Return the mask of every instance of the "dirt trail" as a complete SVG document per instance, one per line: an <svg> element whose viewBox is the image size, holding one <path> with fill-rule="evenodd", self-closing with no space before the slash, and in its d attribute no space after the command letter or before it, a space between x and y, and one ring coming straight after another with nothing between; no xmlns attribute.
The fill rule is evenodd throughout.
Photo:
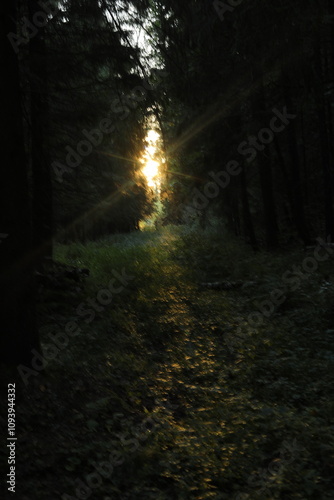
<svg viewBox="0 0 334 500"><path fill-rule="evenodd" d="M284 337L275 320L269 320L255 332L242 322L249 307L247 292L238 290L212 290L198 285L198 275L179 251L177 230L129 236L117 238L116 253L111 254L109 241L79 250L80 263L86 267L93 263L95 268L88 294L96 297L103 276L107 280L117 259L135 277L118 301L103 309L96 317L48 368L45 376L40 375L20 394L18 407L20 455L18 466L22 488L18 490L22 500L150 500L301 500L315 498L331 500L331 449L325 445L332 431L331 421L332 407L325 392L321 400L322 412L314 404L320 372L326 392L332 379L321 361L314 367L313 346L303 333L297 339L288 332ZM109 474L99 473L98 485L92 485L89 480L101 464L109 464ZM304 483L305 474L311 475L307 487L316 491L315 496L305 494ZM243 333L239 339L235 337L241 324ZM317 460L310 460L309 445ZM329 495L317 495L327 488ZM77 485L84 485L84 493Z"/></svg>
<svg viewBox="0 0 334 500"><path fill-rule="evenodd" d="M139 313L142 334L149 336L159 352L159 361L155 363L151 372L143 374L141 380L143 384L150 387L150 393L156 404L153 413L161 408L166 410L169 416L167 437L159 431L152 441L164 440L168 437L164 458L158 465L163 468L158 472L160 477L171 477L180 481L180 498L223 498L219 492L223 470L229 465L233 455L233 447L228 448L227 444L231 436L227 437L225 429L225 421L232 410L226 411L226 405L239 398L231 386L230 391L224 382L231 360L231 355L224 341L224 332L235 327L234 322L236 299L223 292L201 290L193 277L185 266L178 263L169 253L174 243L164 236L159 245L166 248L165 258L161 263L161 271L155 278L150 290L142 290L139 307L146 309L146 316ZM151 296L152 288L155 292L155 297ZM222 460L222 450L226 451Z"/></svg>

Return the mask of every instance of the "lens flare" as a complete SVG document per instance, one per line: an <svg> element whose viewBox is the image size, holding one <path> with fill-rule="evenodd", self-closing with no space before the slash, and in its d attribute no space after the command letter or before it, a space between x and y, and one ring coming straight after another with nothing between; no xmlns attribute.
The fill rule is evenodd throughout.
<svg viewBox="0 0 334 500"><path fill-rule="evenodd" d="M147 180L148 186L153 187L155 187L156 183L155 181L159 175L159 163L153 159L149 159L145 161L145 164L142 170Z"/></svg>
<svg viewBox="0 0 334 500"><path fill-rule="evenodd" d="M143 163L142 172L146 178L147 184L148 186L153 188L157 191L159 190L160 182L160 162L155 159L159 151L158 143L160 139L160 135L154 130L149 130L146 137L146 141L147 145L145 149L144 153L140 161Z"/></svg>

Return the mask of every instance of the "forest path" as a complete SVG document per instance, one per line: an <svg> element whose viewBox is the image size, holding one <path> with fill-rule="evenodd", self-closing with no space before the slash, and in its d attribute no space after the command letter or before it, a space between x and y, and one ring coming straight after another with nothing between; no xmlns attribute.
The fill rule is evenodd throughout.
<svg viewBox="0 0 334 500"><path fill-rule="evenodd" d="M333 407L330 389L333 385L333 346L325 317L322 329L317 329L316 316L305 300L307 289L293 298L301 305L298 313L291 307L281 314L265 320L259 328L249 328L246 317L254 308L253 292L264 298L277 283L268 265L268 278L250 288L215 290L201 286L197 283L218 274L223 279L233 279L234 266L238 265L237 247L230 252L231 258L220 257L218 245L199 234L190 237L195 243L192 249L177 228L165 229L158 232L117 235L100 242L58 248L58 261L90 269L91 273L79 292L77 283L60 299L56 291L50 291L49 301L43 305L46 314L43 347L50 342L47 331L64 332L65 323L74 319L81 327L81 334L71 338L68 344L47 367L45 376L30 376L28 385L18 397L18 441L21 447L18 462L21 483L20 500L181 500L300 500L311 499L332 500L333 449L328 443L333 434ZM76 314L78 304L97 298L101 290L105 290L115 270L120 274L124 271L131 278L110 304L101 307L89 323ZM314 299L324 306L333 295L319 294L319 276L314 275ZM250 274L244 273L247 280L257 264L262 266L267 256L251 257ZM211 257L214 244L218 248L214 263Z"/></svg>
<svg viewBox="0 0 334 500"><path fill-rule="evenodd" d="M243 404L250 404L244 391L228 382L233 377L230 367L235 358L224 341L224 333L236 330L235 317L239 308L236 293L200 289L196 281L195 275L186 263L178 258L177 238L173 233L165 232L147 243L146 251L151 255L153 271L149 280L141 283L133 313L137 332L143 341L141 354L146 360L143 371L138 374L136 394L141 394L148 389L145 398L154 423L150 442L140 452L147 467L151 466L150 475L156 478L157 483L175 483L169 493L152 489L151 494L155 491L156 498L192 498L205 499L233 498L223 493L230 479L225 473L226 469L235 469L234 474L240 474L240 455L236 461L235 447L228 444L239 440L241 429L245 430L246 422L240 414Z"/></svg>

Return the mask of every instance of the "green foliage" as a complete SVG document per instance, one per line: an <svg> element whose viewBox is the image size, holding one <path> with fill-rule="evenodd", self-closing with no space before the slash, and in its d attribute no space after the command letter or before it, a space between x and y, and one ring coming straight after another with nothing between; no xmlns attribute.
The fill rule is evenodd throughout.
<svg viewBox="0 0 334 500"><path fill-rule="evenodd" d="M285 303L257 327L249 324L248 315L256 309L256 300L263 300L279 283L281 274L306 256L298 251L277 254L270 259L266 253L255 253L245 246L241 247L219 226L203 232L199 228L169 227L160 231L118 235L94 243L57 246L57 259L70 265L88 266L91 270L85 293L90 296L107 283L111 270L124 268L136 277L118 298L84 329L79 337L73 338L58 363L50 363L46 379L39 376L36 387L20 405L22 410L21 425L29 438L21 443L21 457L31 454L31 439L33 435L35 457L45 461L32 461L29 472L38 468L40 480L39 490L47 490L50 500L58 498L65 492L74 495L73 482L93 472L96 462L106 462L112 451L121 455L122 461L94 492L96 500L111 496L117 500L142 498L155 499L231 499L250 498L258 500L287 499L314 499L330 500L332 494L333 452L333 285L332 260L325 262L295 291L290 291ZM214 273L224 279L240 279L245 286L231 291L199 289L198 281L211 278ZM60 481L55 485L51 475L44 473L56 465ZM33 488L32 482L24 477L27 491ZM46 435L51 445L43 455ZM214 247L215 258L206 259ZM43 417L35 422L36 412ZM56 431L50 436L50 425Z"/></svg>
<svg viewBox="0 0 334 500"><path fill-rule="evenodd" d="M331 26L326 22L333 14L333 4L322 0L318 4L297 0L291 8L291 2L265 2L258 0L251 3L239 2L232 6L227 2L201 2L194 0L182 4L177 0L169 0L162 2L149 2L147 17L155 53L163 63L168 75L158 96L169 167L169 214L173 222L178 221L174 210L182 203L191 204L194 186L202 191L209 179L209 172L221 172L229 160L238 161L245 170L208 202L217 215L223 215L228 219L230 230L255 246L274 248L281 242L285 243L287 234L302 241L307 245L319 234L324 234L333 236L333 206L330 186L334 168L330 150L333 114L329 104L333 91L330 83L333 70L333 50ZM272 139L251 147L257 137L271 122L273 109L287 109L296 116L287 133L274 133ZM243 149L249 145L248 153Z"/></svg>
<svg viewBox="0 0 334 500"><path fill-rule="evenodd" d="M88 239L97 239L103 235L119 231L123 232L137 229L139 220L150 212L150 202L145 184L139 173L140 168L138 161L143 145L145 130L145 118L150 98L143 86L143 76L138 73L138 50L129 46L126 33L118 25L121 5L102 5L97 1L82 0L78 2L66 2L62 11L48 27L47 47L48 51L50 117L49 146L53 169L55 226L58 231L62 230L59 236L60 241L84 241ZM143 88L144 95L138 95L138 88Z"/></svg>

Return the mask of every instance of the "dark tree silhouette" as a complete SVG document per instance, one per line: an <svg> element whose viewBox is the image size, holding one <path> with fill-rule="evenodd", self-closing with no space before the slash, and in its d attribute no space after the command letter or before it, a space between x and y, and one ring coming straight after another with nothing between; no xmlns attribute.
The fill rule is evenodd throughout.
<svg viewBox="0 0 334 500"><path fill-rule="evenodd" d="M23 362L28 364L31 360L31 349L39 347L39 343L35 313L35 299L33 273L34 261L32 237L32 221L28 187L28 163L25 151L19 77L18 58L7 36L10 33L16 33L17 21L17 2L10 0L1 3L1 32L3 63L6 73L1 79L1 89L0 93L2 114L1 130L2 146L2 176L0 187L1 232L9 236L1 241L0 250L0 286L2 293L2 298L0 302L1 330L0 351L1 361L15 363Z"/></svg>

